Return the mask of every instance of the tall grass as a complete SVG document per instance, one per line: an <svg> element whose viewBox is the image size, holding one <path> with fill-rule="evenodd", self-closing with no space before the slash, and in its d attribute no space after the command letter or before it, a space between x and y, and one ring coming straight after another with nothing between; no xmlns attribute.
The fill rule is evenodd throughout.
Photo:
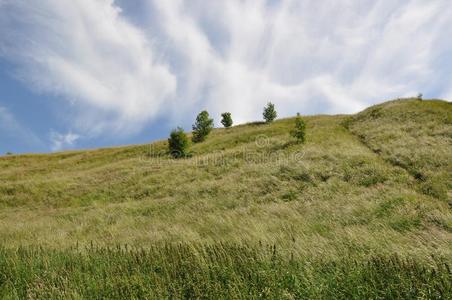
<svg viewBox="0 0 452 300"><path fill-rule="evenodd" d="M176 298L207 299L355 299L450 299L452 295L452 276L450 263L434 257L427 262L396 256L375 256L368 258L357 258L346 256L335 260L304 258L296 258L275 246L216 243L211 245L192 244L162 245L141 249L91 247L87 249L53 250L36 248L0 249L0 297L5 298L52 299L56 298L115 299L145 298L156 299L172 299Z"/></svg>
<svg viewBox="0 0 452 300"><path fill-rule="evenodd" d="M420 101L416 99L407 99L403 101L393 101L371 107L352 117L346 122L347 126L354 134L358 135L363 142L379 155L394 165L404 167L417 181L417 189L422 193L441 200L446 201L451 199L452 181L452 157L451 153L452 139L452 103L438 100L428 101Z"/></svg>
<svg viewBox="0 0 452 300"><path fill-rule="evenodd" d="M307 128L306 144L298 144L288 135L294 120L284 119L268 124L254 123L232 127L227 130L215 129L205 142L193 145L190 159L173 160L166 152L167 145L164 141L146 145L51 154L0 157L0 298L76 298L205 298L340 299L451 298L452 225L451 194L452 111L450 104L443 101L404 100L385 103L353 116L306 116ZM132 245L133 249L112 247L117 243ZM94 239L100 248L88 246ZM258 245L258 241L278 247ZM78 242L80 248L67 249Z"/></svg>

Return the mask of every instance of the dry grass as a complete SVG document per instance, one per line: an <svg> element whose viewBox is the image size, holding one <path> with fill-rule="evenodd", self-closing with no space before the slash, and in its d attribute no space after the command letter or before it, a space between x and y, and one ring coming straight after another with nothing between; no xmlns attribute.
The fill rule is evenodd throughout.
<svg viewBox="0 0 452 300"><path fill-rule="evenodd" d="M451 153L452 141L452 103L437 100L431 101L421 101L413 99L402 101L393 101L372 107L353 117L348 122L350 130L361 138L365 144L385 159L395 165L405 168L417 181L420 192L444 201L452 199L452 157Z"/></svg>
<svg viewBox="0 0 452 300"><path fill-rule="evenodd" d="M0 239L5 247L40 246L59 249L93 242L105 246L126 243L130 245L147 247L157 243L174 242L214 243L220 241L277 243L301 256L334 257L354 253L361 256L397 252L402 255L428 259L431 253L452 258L452 215L450 207L451 141L451 104L443 102L407 100L387 103L370 109L349 119L345 116L307 116L307 141L304 146L294 143L288 132L293 127L293 119L280 120L270 125L252 124L214 130L205 143L193 145L191 159L173 160L166 153L166 142L134 146L43 155L9 156L0 158ZM427 180L420 182L415 173L421 172ZM429 181L434 192L429 192ZM344 121L350 130L343 127Z"/></svg>

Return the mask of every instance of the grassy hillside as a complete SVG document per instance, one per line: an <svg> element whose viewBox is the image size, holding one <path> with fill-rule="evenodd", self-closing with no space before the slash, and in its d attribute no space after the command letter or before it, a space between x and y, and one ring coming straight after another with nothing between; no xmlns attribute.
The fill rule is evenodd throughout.
<svg viewBox="0 0 452 300"><path fill-rule="evenodd" d="M406 101L394 101L374 106L351 118L347 124L352 133L358 135L360 139L376 153L394 165L404 167L420 184L420 191L425 194L430 195L441 200L452 199L452 156L451 152L452 138L452 104L444 101L428 101L408 100Z"/></svg>
<svg viewBox="0 0 452 300"><path fill-rule="evenodd" d="M258 123L214 130L205 143L193 145L190 159L174 160L167 155L165 141L144 145L43 155L8 156L0 158L0 239L4 248L0 265L4 277L11 276L12 266L44 272L41 267L31 267L35 262L23 258L14 249L21 246L64 273L63 263L77 253L70 247L92 245L104 248L127 244L131 247L174 247L168 244L182 243L203 253L219 244L250 245L252 254L259 250L259 244L277 245L279 255L303 264L307 262L328 269L328 263L336 261L339 268L324 272L326 281L348 273L350 288L360 284L372 286L372 282L363 283L368 264L377 256L391 264L391 257L396 253L403 259L409 258L428 270L436 264L436 256L448 263L452 262L452 202L451 198L452 104L442 101L421 101L408 99L384 103L352 116L307 116L307 140L305 145L296 144L289 135L294 119L279 120L270 125ZM426 279L402 263L401 272L410 272L407 281L399 284L413 289L411 277L419 279L424 289L431 287ZM246 285L245 274L235 265L226 273L226 282ZM315 277L324 274L294 268L294 277L303 276L305 285L321 283ZM340 285L304 295L322 299L323 292L349 291L343 297L359 293ZM252 259L265 272L272 259ZM345 256L358 261L355 269L343 262ZM238 257L233 254L221 254L222 259L230 262ZM58 287L58 280L50 278L46 287ZM33 251L37 247L48 249L49 255ZM16 269L17 282L32 284L20 276ZM71 277L65 287L72 291L71 284L77 286ZM451 286L442 285L442 292L451 292ZM165 263L164 272L176 272ZM258 295L263 291L257 287L250 295ZM291 296L298 297L294 290L288 287ZM10 292L11 283L2 285ZM164 287L164 278L156 279ZM177 286L185 292L189 286ZM420 287L417 292L430 293ZM216 267L210 261L205 267ZM377 294L361 294L372 298ZM221 279L215 278L214 283L218 285ZM142 275L149 271L140 269Z"/></svg>

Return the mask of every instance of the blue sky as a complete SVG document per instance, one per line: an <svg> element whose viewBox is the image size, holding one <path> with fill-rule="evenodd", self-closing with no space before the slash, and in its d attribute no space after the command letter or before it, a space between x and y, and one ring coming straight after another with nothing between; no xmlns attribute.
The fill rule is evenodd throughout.
<svg viewBox="0 0 452 300"><path fill-rule="evenodd" d="M452 3L448 0L365 1L241 0L208 1L202 0L39 0L0 0L0 153L11 151L15 153L45 152L146 142L167 137L173 127L182 126L188 130L199 111L207 109L219 124L220 112L231 111L236 124L260 119L263 106L270 100L276 104L280 116L321 113L353 113L371 104L398 97L412 96L421 91L425 97L452 99Z"/></svg>

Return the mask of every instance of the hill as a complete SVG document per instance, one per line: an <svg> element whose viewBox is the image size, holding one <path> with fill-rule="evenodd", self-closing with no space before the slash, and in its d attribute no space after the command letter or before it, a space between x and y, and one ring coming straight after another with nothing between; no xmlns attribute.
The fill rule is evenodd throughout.
<svg viewBox="0 0 452 300"><path fill-rule="evenodd" d="M193 145L191 159L174 160L166 153L167 141L159 141L151 144L84 151L75 151L43 155L8 156L0 158L0 239L3 245L3 276L11 276L6 267L18 262L42 275L38 261L23 258L35 255L60 271L67 265L58 259L64 252L70 262L78 252L70 249L93 244L104 249L126 244L130 247L152 249L149 258L156 257L174 276L196 276L192 269L173 274L180 267L167 265L179 261L191 261L193 268L217 268L224 271L226 260L229 267L225 282L216 277L194 282L214 285L198 291L192 285L189 296L199 297L216 290L215 285L235 283L240 295L247 284L238 261L232 255L239 252L256 264L247 267L268 274L248 295L259 295L268 285L279 283L278 274L287 267L291 275L305 274L300 284L313 283L304 287L272 286L268 295L278 296L285 289L290 297L299 297L292 289L305 289L307 297L321 298L331 292L339 298L357 294L356 286L376 283L358 281L365 277L375 281L408 276L405 283L402 278L397 288L389 289L388 293L403 293L404 283L408 292L413 287L413 273L420 287L452 294L451 283L435 288L433 283L425 285L423 275L403 269L433 267L433 272L443 271L444 281L452 279L450 272L439 267L452 261L452 202L451 198L452 150L452 104L438 100L424 101L405 99L379 104L355 115L307 116L307 140L304 145L296 144L289 135L294 119L283 119L270 124L253 123L225 129L215 129L205 142ZM278 268L270 266L276 252L259 245L278 245L278 255L326 268L332 273L293 268L281 262ZM156 297L180 296L189 288L181 281L171 293L158 277L153 284L162 289L138 289ZM90 293L68 277L68 286L51 279L44 285L51 290L60 284L63 290L85 296ZM112 257L92 249L88 252L99 260L111 263ZM365 297L392 296L369 289ZM222 254L212 262L209 249ZM338 269L328 269L329 263L340 260ZM349 284L340 285L336 276L344 276ZM10 252L18 247L25 247L25 253ZM102 265L98 271L108 273L112 269ZM402 268L391 271L387 266L400 264ZM357 262L355 270L344 258ZM313 287L323 281L327 286L323 289ZM395 253L403 259L395 263L392 257ZM89 264L89 255L78 267ZM153 273L138 268L138 274ZM33 252L37 246L47 250ZM367 267L372 261L377 269ZM5 291L11 292L4 280ZM122 261L132 259L130 253ZM117 288L119 282L109 282ZM183 243L182 249L173 245ZM214 293L208 297L221 297ZM121 295L131 295L131 290Z"/></svg>

